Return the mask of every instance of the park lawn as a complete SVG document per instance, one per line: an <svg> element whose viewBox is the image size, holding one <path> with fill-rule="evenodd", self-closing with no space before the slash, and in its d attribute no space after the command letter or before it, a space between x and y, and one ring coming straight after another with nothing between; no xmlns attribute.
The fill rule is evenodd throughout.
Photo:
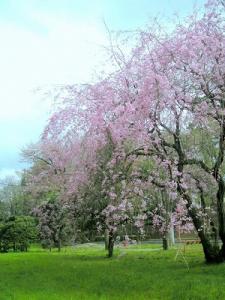
<svg viewBox="0 0 225 300"><path fill-rule="evenodd" d="M225 299L225 264L215 265L205 265L200 245L187 246L186 257L190 267L189 271L181 258L175 261L176 248L167 251L157 250L156 245L150 246L133 246L128 249L116 249L114 258L110 259L105 258L105 252L102 246L97 245L62 249L62 253L44 251L38 248L33 248L27 253L16 253L0 254L0 300L61 300L84 299L138 299L174 299L178 300L187 299L193 300L198 299Z"/></svg>

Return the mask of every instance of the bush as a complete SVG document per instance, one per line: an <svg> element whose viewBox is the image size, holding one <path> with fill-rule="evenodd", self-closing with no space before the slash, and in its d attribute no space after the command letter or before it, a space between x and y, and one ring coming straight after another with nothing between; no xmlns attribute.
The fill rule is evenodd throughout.
<svg viewBox="0 0 225 300"><path fill-rule="evenodd" d="M11 249L14 251L27 251L28 248L30 244L33 240L35 240L37 234L36 232L36 228L34 218L29 216L23 216L19 217L12 217L10 218L2 224L0 226L0 251L3 252L7 252Z"/></svg>

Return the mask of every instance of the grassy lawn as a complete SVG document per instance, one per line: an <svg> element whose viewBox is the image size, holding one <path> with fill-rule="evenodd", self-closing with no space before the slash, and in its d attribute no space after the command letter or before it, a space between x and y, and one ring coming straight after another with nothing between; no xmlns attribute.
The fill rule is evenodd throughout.
<svg viewBox="0 0 225 300"><path fill-rule="evenodd" d="M132 246L127 249L116 249L114 259L106 259L103 246L84 246L71 249L67 248L60 253L54 252L50 253L34 247L27 253L16 253L0 254L0 300L8 300L12 299L19 300L53 300L92 299L164 299L182 299L205 299L220 300L225 299L225 264L217 265L205 265L202 254L201 246L187 246L186 257L190 267L189 271L180 257L177 261L173 261L177 250L173 249L168 251L158 250L159 245Z"/></svg>

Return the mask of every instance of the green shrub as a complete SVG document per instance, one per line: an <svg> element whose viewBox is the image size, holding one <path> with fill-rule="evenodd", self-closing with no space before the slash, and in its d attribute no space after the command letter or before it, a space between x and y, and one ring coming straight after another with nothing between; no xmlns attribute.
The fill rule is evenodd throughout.
<svg viewBox="0 0 225 300"><path fill-rule="evenodd" d="M30 244L33 240L35 240L37 234L36 231L35 221L33 217L27 216L22 216L18 217L12 217L5 221L4 223L0 224L0 251L3 252L7 252L11 249L14 251L27 251L28 248Z"/></svg>

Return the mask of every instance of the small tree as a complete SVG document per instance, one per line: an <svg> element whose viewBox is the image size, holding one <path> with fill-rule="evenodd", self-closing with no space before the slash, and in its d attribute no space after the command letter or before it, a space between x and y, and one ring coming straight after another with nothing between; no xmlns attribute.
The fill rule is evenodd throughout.
<svg viewBox="0 0 225 300"><path fill-rule="evenodd" d="M61 250L61 246L63 242L64 242L70 237L69 222L67 218L67 207L62 205L58 202L53 200L42 204L38 207L34 209L34 215L38 218L38 223L37 227L40 240L43 248L47 248L51 250L53 247L57 247L59 252Z"/></svg>

